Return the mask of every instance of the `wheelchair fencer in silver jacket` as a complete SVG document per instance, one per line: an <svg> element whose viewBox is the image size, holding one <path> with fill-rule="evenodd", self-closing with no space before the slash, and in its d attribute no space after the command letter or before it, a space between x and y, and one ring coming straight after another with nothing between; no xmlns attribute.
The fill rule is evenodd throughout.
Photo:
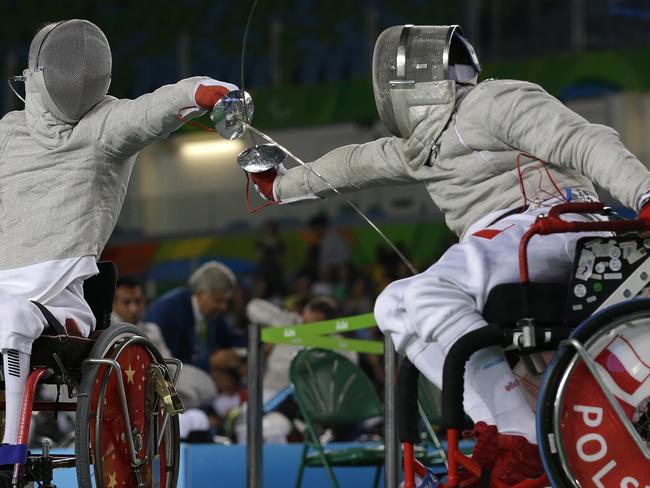
<svg viewBox="0 0 650 488"><path fill-rule="evenodd" d="M178 115L190 118L212 108L218 99L237 87L205 77L187 78L131 100L108 96L112 67L111 49L101 28L85 20L74 19L48 24L38 31L31 43L27 68L19 78L25 82L25 109L7 113L0 121L0 339L0 348L3 352L7 402L7 419L3 444L16 444L17 424L32 344L48 323L32 300L45 305L60 323L72 323L87 337L95 325L95 319L83 296L82 281L98 272L96 261L113 230L124 200L128 183L138 152L148 145L166 137L181 125ZM0 465L13 462L3 458L3 447L0 447Z"/></svg>
<svg viewBox="0 0 650 488"><path fill-rule="evenodd" d="M379 327L428 379L441 388L442 367L446 353L461 336L486 324L481 312L490 289L498 284L518 281L518 249L520 238L537 217L559 202L597 199L594 183L610 192L625 205L640 211L650 193L650 172L622 143L614 129L586 121L536 84L514 80L487 80L477 83L480 66L475 53L458 26L403 26L387 28L377 39L373 62L373 82L378 114L392 135L367 143L340 147L312 162L284 171L269 170L250 175L265 198L288 203L307 197L326 198L334 193L326 182L342 192L387 185L423 183L435 205L443 211L447 224L460 238L432 267L418 275L390 284L377 299L374 312ZM493 477L509 484L540 474L542 467L536 447L535 418L500 348L490 348L475 354L467 364L465 379L465 409L477 425L475 459L493 472ZM533 281L563 281L571 271L576 235L561 234L536 238L529 249ZM523 452L526 463L514 463L513 452Z"/></svg>

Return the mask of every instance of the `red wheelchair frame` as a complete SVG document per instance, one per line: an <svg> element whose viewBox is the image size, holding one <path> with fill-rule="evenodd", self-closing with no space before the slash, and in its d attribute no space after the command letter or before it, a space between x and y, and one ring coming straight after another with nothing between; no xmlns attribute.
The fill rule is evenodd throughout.
<svg viewBox="0 0 650 488"><path fill-rule="evenodd" d="M49 325L41 336L33 344L30 369L23 398L18 435L18 445L28 446L33 411L76 412L75 454L51 454L48 444L44 444L42 454L28 456L26 461L14 464L11 486L18 487L35 480L41 488L53 488L53 469L76 467L78 486L85 488L92 486L117 486L139 486L175 486L178 475L179 453L178 413L183 410L174 388L182 367L180 360L163 359L157 349L136 327L129 324L110 325L110 315L115 289L116 271L112 263L99 262L100 274L84 282L84 296L97 320L96 330L87 338L70 335L58 321L39 305ZM70 399L77 397L77 401L59 401L58 394L56 401L35 401L38 386L45 382L67 388ZM106 451L111 451L110 469L101 464ZM176 366L173 377L169 373L168 364ZM0 410L5 411L5 404L1 401ZM140 378L135 378L136 370L140 371Z"/></svg>
<svg viewBox="0 0 650 488"><path fill-rule="evenodd" d="M443 424L447 427L448 459L447 481L439 486L446 488L462 488L466 486L476 486L479 481L492 488L505 488L509 486L498 480L483 480L480 466L459 450L461 430L465 421L463 410L463 380L466 362L473 353L483 348L495 345L504 346L522 346L522 341L532 341L532 345L543 345L542 349L548 350L569 337L571 329L567 327L550 330L537 327L528 310L528 298L532 285L529 279L527 249L532 236L573 232L638 232L650 229L650 223L640 220L608 221L564 221L559 215L570 213L598 214L607 213L601 202L578 202L562 204L552 207L547 216L541 217L530 227L521 240L519 250L521 309L524 317L518 321L515 329L505 330L497 325L491 325L464 335L451 349L443 366ZM399 386L407 391L399 393L400 437L403 443L404 469L404 488L415 488L415 473L424 478L428 469L415 459L413 446L419 439L416 414L417 384L406 372L400 376ZM549 478L544 474L535 479L528 479L516 484L516 488L539 488L549 486ZM460 466L472 476L461 481Z"/></svg>

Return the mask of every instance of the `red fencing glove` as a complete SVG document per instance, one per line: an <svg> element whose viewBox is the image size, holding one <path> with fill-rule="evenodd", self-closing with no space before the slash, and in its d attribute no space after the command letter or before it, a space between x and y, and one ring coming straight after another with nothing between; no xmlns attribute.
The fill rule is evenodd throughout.
<svg viewBox="0 0 650 488"><path fill-rule="evenodd" d="M278 168L272 168L261 172L250 173L250 176L253 181L258 192L265 200L276 201L274 193L274 183L278 175Z"/></svg>
<svg viewBox="0 0 650 488"><path fill-rule="evenodd" d="M199 83L195 91L194 98L196 106L203 109L212 110L214 106L222 97L230 92L239 89L236 85L211 79L205 79Z"/></svg>
<svg viewBox="0 0 650 488"><path fill-rule="evenodd" d="M646 202L640 210L638 214L638 218L647 222L650 224L650 202Z"/></svg>

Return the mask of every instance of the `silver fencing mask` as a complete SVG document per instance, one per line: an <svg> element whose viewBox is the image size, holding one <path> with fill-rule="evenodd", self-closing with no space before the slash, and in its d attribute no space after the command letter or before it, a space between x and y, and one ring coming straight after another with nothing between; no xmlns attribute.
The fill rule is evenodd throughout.
<svg viewBox="0 0 650 488"><path fill-rule="evenodd" d="M470 43L463 38L460 26L424 26L402 25L389 28L382 32L376 42L373 58L373 87L377 109L381 119L392 134L401 137L408 137L404 130L400 128L396 117L393 93L397 90L412 90L426 83L454 80L460 83L475 84L480 67L476 54Z"/></svg>
<svg viewBox="0 0 650 488"><path fill-rule="evenodd" d="M56 115L69 122L77 121L102 99L107 93L111 78L112 58L109 44L101 29L89 21L76 19L46 25L35 36L30 45L28 67L32 73L42 72L45 95L44 99L50 110Z"/></svg>

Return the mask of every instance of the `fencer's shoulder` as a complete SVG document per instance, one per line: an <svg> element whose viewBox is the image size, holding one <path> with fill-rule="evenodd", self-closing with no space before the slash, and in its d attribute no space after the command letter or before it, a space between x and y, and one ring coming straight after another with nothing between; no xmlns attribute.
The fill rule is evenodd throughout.
<svg viewBox="0 0 650 488"><path fill-rule="evenodd" d="M6 113L0 120L0 146L4 146L5 142L10 138L12 134L22 131L26 132L27 130L26 126L25 111L14 111Z"/></svg>
<svg viewBox="0 0 650 488"><path fill-rule="evenodd" d="M474 96L483 96L488 95L495 96L524 93L535 91L540 91L545 93L545 90L540 86L534 83L522 80L496 79L488 79L481 82L469 93Z"/></svg>
<svg viewBox="0 0 650 488"><path fill-rule="evenodd" d="M101 115L101 114L111 110L120 101L117 98L109 95L106 95L101 101L90 110L86 116Z"/></svg>
<svg viewBox="0 0 650 488"><path fill-rule="evenodd" d="M537 84L531 82L519 80L490 80L481 81L470 93L473 97L490 101L495 101L500 104L509 101L513 102L527 97L551 97L544 88Z"/></svg>
<svg viewBox="0 0 650 488"><path fill-rule="evenodd" d="M17 110L9 112L3 116L0 120L0 124L11 124L11 125L25 121L25 110Z"/></svg>

